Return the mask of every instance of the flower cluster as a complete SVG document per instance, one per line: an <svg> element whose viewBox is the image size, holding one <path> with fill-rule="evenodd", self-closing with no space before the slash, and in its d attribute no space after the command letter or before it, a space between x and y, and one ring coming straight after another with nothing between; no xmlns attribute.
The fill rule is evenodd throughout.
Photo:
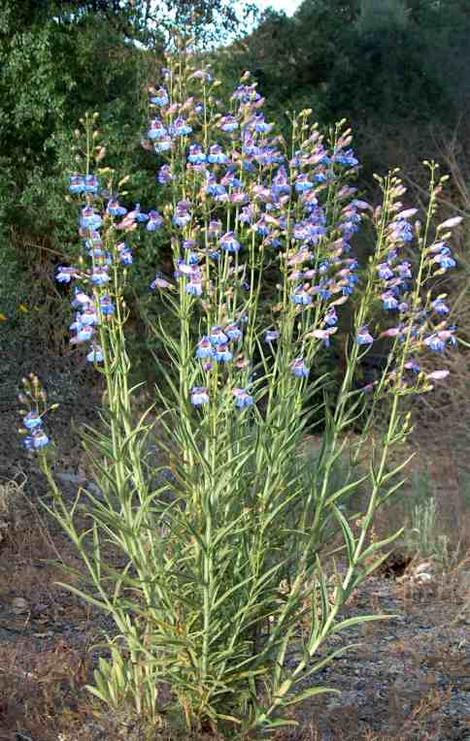
<svg viewBox="0 0 470 741"><path fill-rule="evenodd" d="M232 322L223 327L221 326L213 326L207 336L203 336L198 342L196 352L196 357L200 360L204 360L203 367L205 371L213 370L213 362L225 364L234 359L234 345L240 345L243 337L243 333L238 324ZM236 360L238 367L242 367L243 359Z"/></svg>
<svg viewBox="0 0 470 741"><path fill-rule="evenodd" d="M79 235L82 241L83 253L79 266L58 266L56 274L57 282L64 284L75 283L72 304L75 314L74 320L70 326L72 332L71 345L85 345L87 349L86 357L88 362L96 364L104 361L104 352L100 328L112 322L117 310L115 278L117 269L132 266L134 259L133 249L128 242L128 236L141 224L150 233L162 228L164 219L158 211L152 209L146 214L137 203L130 211L121 203L117 194L102 186L98 175L74 173L70 178L69 192L84 198L85 202L81 209L79 221Z"/></svg>
<svg viewBox="0 0 470 741"><path fill-rule="evenodd" d="M247 73L233 94L229 113L213 96L212 79L205 70L196 70L190 79L197 87L181 97L170 70L165 70L162 86L150 90L152 117L147 134L148 144L163 161L156 177L160 186L171 189L171 206L165 226L172 235L176 282L183 286L184 293L201 301L207 315L207 331L197 344L196 357L204 361L203 371L211 371L215 364L232 362L234 356L229 328L213 326L220 302L229 305L228 314L238 314L247 300L252 300L267 264L274 263L284 286L283 293L292 311L299 315L309 310L304 329L315 327L309 335L327 346L337 329L338 315L336 309L352 295L358 282L358 261L351 256L351 240L360 227L368 204L358 198L356 189L346 182L356 171L359 163L351 148L351 131L338 128L332 141L327 143L316 127L308 123L309 111L301 112L297 124L298 134L293 152L273 130L274 125L266 120L263 110L264 100ZM306 378L308 371L293 355L291 368L294 376ZM151 287L165 290L172 287L171 281L158 273ZM279 336L279 329L274 328L267 331L266 339L271 345Z"/></svg>
<svg viewBox="0 0 470 741"><path fill-rule="evenodd" d="M23 390L19 395L19 400L23 407L20 412L22 419L22 428L20 428L20 433L23 437L23 443L26 448L33 452L38 452L50 445L51 441L44 428L44 419L47 412L55 408L55 404L47 408L47 397L39 379L35 374L31 373L27 377L23 379Z"/></svg>
<svg viewBox="0 0 470 741"><path fill-rule="evenodd" d="M229 332L232 326L221 325L221 317L247 314L248 324L256 317L259 289L266 270L277 270L280 322L264 333L273 353L282 352L277 340L285 333L282 324L289 315L295 317L294 328L282 348L290 354L287 365L294 378L307 379L316 348L329 346L338 329L339 308L353 296L360 281L360 264L353 254L353 241L366 215L382 225L377 234L382 233L373 258L371 303L378 299L387 317L396 317L395 325L382 332L375 330L373 315L368 309L356 327L355 342L363 353L379 339L387 337L402 341L402 370L426 349L441 352L455 341L453 326L447 326L445 294L422 302L422 289L428 279L445 272L457 264L447 240L458 219L449 219L438 227L433 244L419 247L426 252L424 264L419 269L412 254L417 238L416 209L403 206L404 186L398 177L392 177L387 204L374 212L350 183L360 164L351 146L351 131L340 124L328 140L310 121L310 110L302 111L294 121L293 140L288 146L263 114L264 99L247 72L231 97L229 111L214 95L216 85L207 70L197 70L178 86L171 70L165 68L162 86L151 91L152 118L147 132L148 144L161 160L156 178L164 193L169 189L165 226L172 238L175 281L184 294L196 300L207 325L202 337L197 341L196 358L202 361L202 386L195 387L192 403L197 406L209 403L209 372L233 362L241 370L253 365L253 343L242 357L232 346L242 340ZM176 287L164 276L158 273L151 287L166 290Z"/></svg>
<svg viewBox="0 0 470 741"><path fill-rule="evenodd" d="M433 387L428 381L444 379L449 373L439 369L426 374L420 358L427 349L439 354L456 344L455 327L448 323L449 307L446 302L447 293L434 294L433 289L436 277L442 275L457 265L448 241L451 235L451 230L461 222L459 217L446 220L436 227L433 240L427 245L420 236L421 228L419 221L412 222L417 213L417 209L403 209L401 198L405 192L403 184L396 178L392 181L390 211L392 216L386 227L384 240L378 252L376 263L376 297L387 315L394 318L393 325L381 332L379 338L392 338L396 344L396 365L390 370L387 381L401 386L402 391L411 392L428 390ZM375 341L367 325L357 331L356 340L359 345L371 345ZM414 242L418 245L419 262L415 264L408 258Z"/></svg>

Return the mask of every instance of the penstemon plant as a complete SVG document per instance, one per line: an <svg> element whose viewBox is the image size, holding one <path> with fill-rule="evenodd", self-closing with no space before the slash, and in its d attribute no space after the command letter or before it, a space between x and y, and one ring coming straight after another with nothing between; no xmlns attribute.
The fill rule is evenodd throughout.
<svg viewBox="0 0 470 741"><path fill-rule="evenodd" d="M344 617L341 610L352 593L380 564L397 532L380 541L371 536L376 512L403 485L413 396L428 392L447 370L427 370L426 354L442 354L456 342L445 295L437 292L439 276L456 265L449 243L457 218L435 225L438 197L445 179L431 162L428 208L422 219L402 202L406 191L397 171L377 180L383 199L375 209L359 198L352 183L360 166L351 146L351 133L342 122L323 135L307 109L292 117L291 141L286 142L264 118L262 97L247 72L227 104L218 99L219 83L185 51L169 57L160 88L150 90L151 121L144 144L157 155L160 211L127 210L113 172L99 167L104 151L93 131L94 119L85 119L84 172L71 177L70 191L81 199L80 234L84 249L78 265L58 267L58 281L74 284L72 338L104 378L106 386L100 428L82 433L99 489L81 489L73 505L67 503L53 477L49 437L43 429L47 403L38 379L27 379L22 399L26 446L36 452L54 495L50 510L77 546L88 575L88 588L67 587L109 614L117 628L95 673L94 694L114 708L127 704L152 725L181 714L189 730L209 730L240 738L295 722L291 709L305 699L332 689L314 683L314 675L348 647L331 651L323 644L334 634L377 616ZM155 354L161 381L151 408L138 417L126 340L126 290L140 229L159 233L159 242L172 249L172 274L158 273L152 284L158 309L149 322L159 348ZM345 333L345 365L338 386L333 387L324 360ZM383 358L374 378L364 386L358 381L365 356L378 344ZM305 474L304 440L315 425L322 443L313 469ZM361 267L352 246L363 223L374 240L369 259ZM339 459L351 458L348 476L339 485L334 474ZM359 512L350 505L358 491L367 500Z"/></svg>

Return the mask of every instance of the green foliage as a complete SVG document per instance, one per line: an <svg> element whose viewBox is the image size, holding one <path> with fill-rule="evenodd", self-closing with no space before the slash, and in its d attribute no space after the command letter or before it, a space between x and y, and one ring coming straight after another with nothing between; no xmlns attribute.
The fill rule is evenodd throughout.
<svg viewBox="0 0 470 741"><path fill-rule="evenodd" d="M426 155L434 154L428 135L424 146L423 130L440 129L449 136L457 123L468 114L470 103L470 54L467 42L470 31L470 12L467 4L453 0L445 0L441 2L404 0L305 0L291 19L279 13L267 13L259 27L223 60L230 70L230 57L256 74L269 101L273 115L277 118L287 110L299 110L308 105L324 123L344 116L354 124L359 149L366 156L365 168L382 170L397 162L416 165ZM407 136L404 143L402 133L406 126Z"/></svg>

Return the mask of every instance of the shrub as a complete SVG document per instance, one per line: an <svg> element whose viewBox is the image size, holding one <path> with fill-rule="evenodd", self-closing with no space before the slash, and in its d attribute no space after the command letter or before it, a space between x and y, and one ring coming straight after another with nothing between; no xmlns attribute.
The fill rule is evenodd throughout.
<svg viewBox="0 0 470 741"><path fill-rule="evenodd" d="M375 514L400 487L407 460L404 448L411 426L410 400L446 376L446 370L422 371L424 352L444 353L454 342L454 329L447 326L445 297L433 295L433 278L455 264L448 241L458 218L433 226L437 196L444 183L431 163L428 209L421 221L403 202L406 191L396 171L379 180L383 201L375 209L359 199L352 183L358 168L349 131L342 122L323 135L305 110L292 118L291 140L285 143L262 113L263 100L247 73L227 104L217 100L218 82L186 51L169 58L161 86L150 91L152 117L145 145L156 153L163 209L156 211L127 210L118 198L124 182L99 164L104 151L93 135L93 119L84 120L88 145L83 170L71 178L71 190L83 200L79 227L85 250L78 264L58 267L58 281L75 284L73 303L76 313L71 340L105 378L106 391L100 429L82 432L98 485L80 490L72 506L62 495L52 473L50 435L45 431L46 395L35 375L27 379L22 397L26 446L37 453L54 495L51 511L76 545L88 572L88 585L67 587L112 617L117 632L107 638L109 653L100 659L91 692L115 708L127 703L142 717L156 724L163 713L178 712L191 730L218 730L238 737L292 723L291 709L302 700L330 689L312 684L312 677L347 648L321 650L329 636L377 616L344 617L341 610L352 593L384 559L383 550L396 535L379 542L370 537ZM173 265L154 278L155 310L148 309L161 381L153 404L138 418L126 337L128 282L141 227L171 247ZM353 315L339 388L332 391L328 375L317 371L336 341L342 306L348 302ZM365 387L358 382L358 367L378 340L386 347L385 362ZM363 221L374 234L374 251L362 269L353 255L352 242ZM322 443L307 477L302 448L305 433L317 426ZM354 462L367 458L368 468L343 471L346 455ZM357 514L348 505L359 488L366 508Z"/></svg>

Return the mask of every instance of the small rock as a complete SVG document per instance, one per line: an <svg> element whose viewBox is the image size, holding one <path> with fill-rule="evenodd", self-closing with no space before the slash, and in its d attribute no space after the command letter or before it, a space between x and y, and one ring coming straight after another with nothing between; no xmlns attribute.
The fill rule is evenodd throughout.
<svg viewBox="0 0 470 741"><path fill-rule="evenodd" d="M416 574L415 581L418 583L426 583L432 581L433 578L431 574L423 571L421 572Z"/></svg>
<svg viewBox="0 0 470 741"><path fill-rule="evenodd" d="M433 565L429 560L428 562L424 562L420 564L418 564L414 570L414 573L416 576L421 574L424 572L426 572L428 576L430 571L431 573L433 569Z"/></svg>
<svg viewBox="0 0 470 741"><path fill-rule="evenodd" d="M23 614L29 611L29 606L27 600L21 597L17 597L12 600L12 610L15 614L20 615L18 614Z"/></svg>
<svg viewBox="0 0 470 741"><path fill-rule="evenodd" d="M470 591L470 570L462 570L459 574L459 580L461 589L465 591Z"/></svg>

